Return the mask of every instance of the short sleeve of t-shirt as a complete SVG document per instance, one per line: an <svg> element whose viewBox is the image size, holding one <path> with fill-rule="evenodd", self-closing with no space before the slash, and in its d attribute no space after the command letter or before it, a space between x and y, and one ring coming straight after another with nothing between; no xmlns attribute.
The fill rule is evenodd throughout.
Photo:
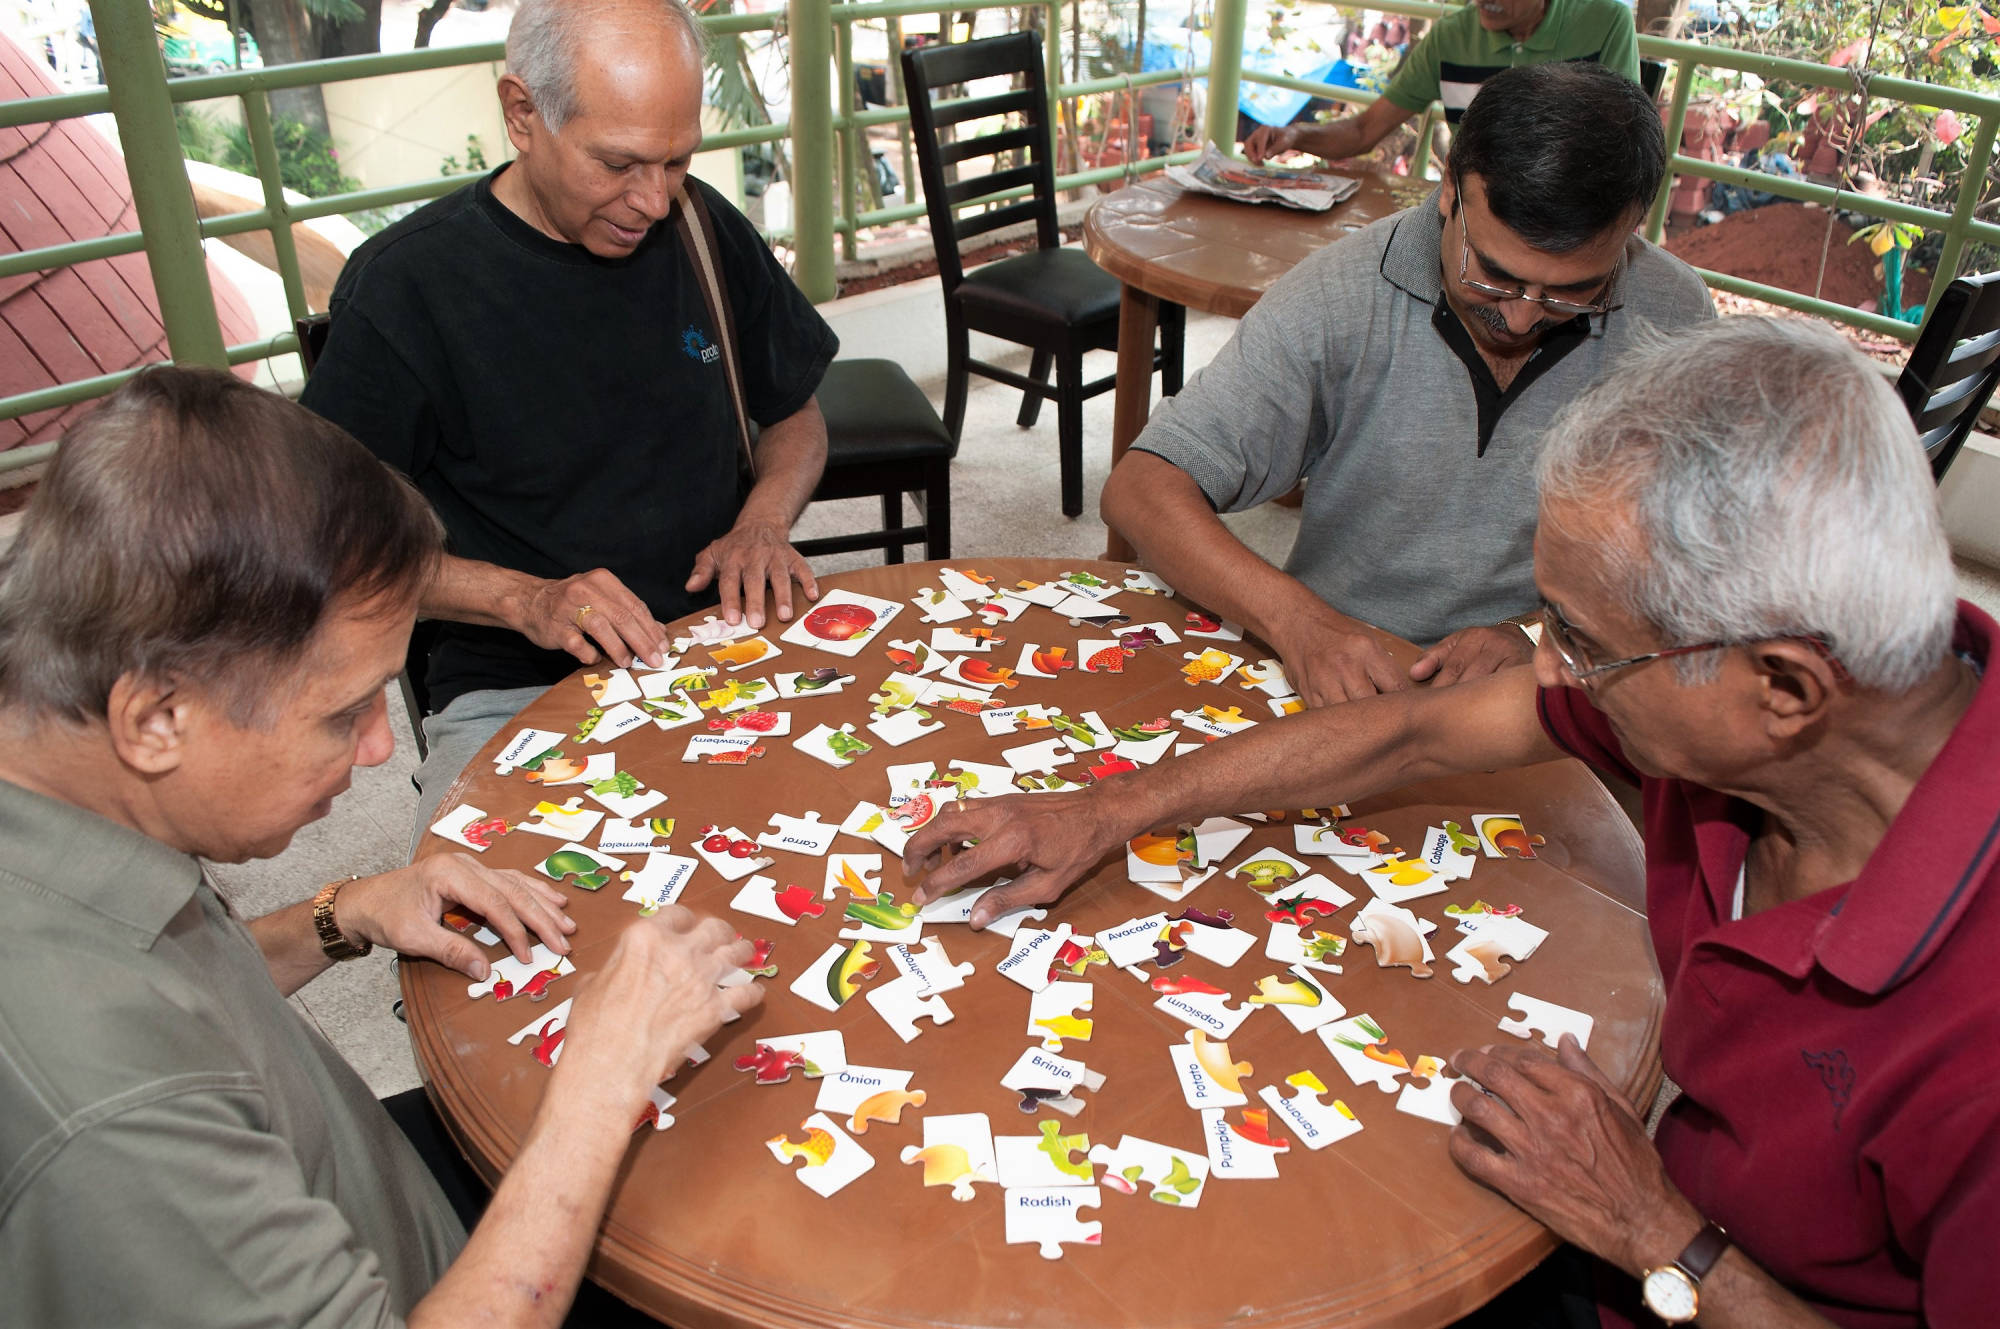
<svg viewBox="0 0 2000 1329"><path fill-rule="evenodd" d="M1241 512L1289 492L1324 452L1334 432L1329 414L1347 370L1344 355L1357 331L1364 330L1379 280L1374 264L1349 260L1359 237L1346 237L1294 267L1246 314L1224 349L1176 395L1161 402L1133 447L1156 454L1189 474L1217 511Z"/></svg>
<svg viewBox="0 0 2000 1329"><path fill-rule="evenodd" d="M1407 52L1404 62L1394 75L1382 95L1398 107L1413 113L1421 112L1440 96L1439 44L1434 31L1418 42ZM1451 21L1449 15L1440 24Z"/></svg>
<svg viewBox="0 0 2000 1329"><path fill-rule="evenodd" d="M1618 773L1636 785L1642 783L1642 775L1630 764L1609 724L1580 688L1569 687L1542 688L1537 692L1537 711L1544 730L1555 743L1573 756L1597 768Z"/></svg>

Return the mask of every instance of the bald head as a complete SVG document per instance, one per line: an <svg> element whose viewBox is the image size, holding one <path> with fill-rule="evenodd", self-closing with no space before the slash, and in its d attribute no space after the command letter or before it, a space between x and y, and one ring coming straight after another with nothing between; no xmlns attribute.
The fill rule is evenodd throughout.
<svg viewBox="0 0 2000 1329"><path fill-rule="evenodd" d="M521 0L506 41L507 70L524 84L545 127L555 133L579 113L596 75L636 74L644 70L614 70L613 66L653 65L663 59L678 64L691 59L697 81L705 40L697 19L681 0Z"/></svg>

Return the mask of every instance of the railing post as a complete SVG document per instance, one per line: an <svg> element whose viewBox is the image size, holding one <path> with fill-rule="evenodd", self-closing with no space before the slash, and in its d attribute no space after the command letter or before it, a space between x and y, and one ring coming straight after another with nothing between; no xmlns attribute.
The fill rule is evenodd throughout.
<svg viewBox="0 0 2000 1329"><path fill-rule="evenodd" d="M1959 190L1950 221L1945 230L1945 241L1931 285L1932 294L1927 301L1926 322L1941 290L1956 277L1965 241L1966 229L1981 198L1994 145L1996 128L2000 128L2000 113L1989 112L1982 116L1967 154L1960 178Z"/></svg>
<svg viewBox="0 0 2000 1329"><path fill-rule="evenodd" d="M227 355L209 279L192 192L187 179L150 6L123 0L90 0L102 64L154 286L173 359L179 363L227 367Z"/></svg>
<svg viewBox="0 0 2000 1329"><path fill-rule="evenodd" d="M1062 158L1060 154L1063 98L1060 90L1063 85L1061 51L1061 0L1048 0L1046 7L1047 14L1044 34L1045 80L1048 101L1047 112L1050 158L1060 175ZM1073 144L1079 151L1079 159L1076 164L1080 166L1080 144Z"/></svg>
<svg viewBox="0 0 2000 1329"><path fill-rule="evenodd" d="M1210 35L1210 72L1208 82L1207 137L1226 153L1235 153L1241 66L1247 0L1215 0Z"/></svg>
<svg viewBox="0 0 2000 1329"><path fill-rule="evenodd" d="M1667 167L1645 228L1645 238L1657 245L1662 239L1676 177L1672 161L1679 152L1694 80L1694 60L1684 57L1676 63L1675 86L1665 130Z"/></svg>
<svg viewBox="0 0 2000 1329"><path fill-rule="evenodd" d="M791 111L790 124L793 168L793 225L796 260L794 278L803 293L814 303L829 301L837 295L834 251L832 90L829 83L831 56L832 19L829 0L788 0L788 33L790 44Z"/></svg>
<svg viewBox="0 0 2000 1329"><path fill-rule="evenodd" d="M1417 139L1412 155L1410 178L1414 180L1423 180L1427 178L1431 157L1431 148L1436 122L1437 102L1425 108L1417 126Z"/></svg>
<svg viewBox="0 0 2000 1329"><path fill-rule="evenodd" d="M837 91L837 103L842 123L838 139L838 193L841 205L837 226L839 231L843 258L851 262L857 257L857 228L855 224L860 193L857 184L865 135L853 122L860 107L853 60L853 22L841 22L834 27L835 65L840 82Z"/></svg>
<svg viewBox="0 0 2000 1329"><path fill-rule="evenodd" d="M274 220L270 233L289 311L295 323L308 314L288 202L285 197L267 94L257 90L241 97L247 133L263 189L266 207Z"/></svg>

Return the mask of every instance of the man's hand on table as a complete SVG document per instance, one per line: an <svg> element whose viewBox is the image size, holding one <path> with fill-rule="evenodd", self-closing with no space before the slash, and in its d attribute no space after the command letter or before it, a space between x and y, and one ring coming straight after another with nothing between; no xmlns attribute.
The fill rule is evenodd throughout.
<svg viewBox="0 0 2000 1329"><path fill-rule="evenodd" d="M1435 687L1444 687L1464 680L1486 676L1533 659L1535 645L1520 627L1510 622L1497 625L1466 628L1445 637L1428 650L1409 670L1409 678L1418 682L1429 682Z"/></svg>
<svg viewBox="0 0 2000 1329"><path fill-rule="evenodd" d="M753 948L727 923L671 904L623 929L606 959L578 984L558 1070L589 1084L617 1089L635 1112L651 1088L663 1080L722 1025L755 1007L763 998L762 986L754 982L721 988L721 981L750 962Z"/></svg>
<svg viewBox="0 0 2000 1329"><path fill-rule="evenodd" d="M635 658L656 667L664 658L668 640L666 630L653 616L647 606L610 571L600 568L558 580L541 580L519 602L511 618L515 628L541 648L565 650L587 666L607 660L622 669L630 666Z"/></svg>
<svg viewBox="0 0 2000 1329"><path fill-rule="evenodd" d="M793 612L792 583L796 581L808 600L817 600L820 591L807 561L790 545L787 529L760 523L740 522L725 535L707 546L698 556L685 589L695 593L716 584L725 621L733 624L746 620L754 630L764 627L765 590L768 585L776 618L789 622Z"/></svg>
<svg viewBox="0 0 2000 1329"><path fill-rule="evenodd" d="M1411 681L1387 650L1371 635L1325 617L1300 616L1283 628L1266 634L1295 690L1308 707L1314 708L1407 688Z"/></svg>
<svg viewBox="0 0 2000 1329"><path fill-rule="evenodd" d="M566 912L566 897L558 889L519 871L488 869L467 853L430 854L409 867L350 882L336 896L335 919L343 933L353 939L381 945L404 955L433 959L476 980L484 980L490 966L475 941L444 926L440 920L447 908L455 906L481 916L517 959L526 962L537 940L559 955L568 955L576 922Z"/></svg>
<svg viewBox="0 0 2000 1329"><path fill-rule="evenodd" d="M1266 159L1296 150L1299 132L1296 126L1275 126L1259 125L1242 143L1243 152L1252 165L1261 165Z"/></svg>
<svg viewBox="0 0 2000 1329"><path fill-rule="evenodd" d="M944 897L982 878L1011 867L1019 869L1008 884L986 892L974 906L970 926L981 928L1008 911L1051 904L1125 839L1100 806L1102 801L1088 792L1008 796L947 804L938 816L911 836L902 859L906 880L924 874L913 898L921 905ZM947 847L959 849L947 859Z"/></svg>
<svg viewBox="0 0 2000 1329"><path fill-rule="evenodd" d="M1455 1086L1451 1099L1464 1118L1449 1139L1451 1157L1469 1176L1497 1191L1562 1238L1637 1276L1679 1253L1702 1227L1702 1217L1671 1183L1638 1115L1571 1035L1564 1035L1554 1059L1534 1045L1491 1046L1452 1057L1451 1068L1473 1082Z"/></svg>

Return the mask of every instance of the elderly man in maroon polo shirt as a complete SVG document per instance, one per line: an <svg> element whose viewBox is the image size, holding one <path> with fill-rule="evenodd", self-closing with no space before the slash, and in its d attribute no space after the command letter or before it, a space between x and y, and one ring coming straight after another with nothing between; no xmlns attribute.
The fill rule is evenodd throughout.
<svg viewBox="0 0 2000 1329"><path fill-rule="evenodd" d="M1544 445L1535 568L1545 621L1534 664L1446 690L1397 693L1296 716L1081 794L988 800L945 815L911 839L906 867L931 870L918 898L935 897L1011 863L1014 882L981 898L975 917L1054 898L1110 851L1146 828L1241 809L1344 801L1450 772L1515 767L1572 753L1638 781L1645 797L1649 921L1668 995L1661 1054L1681 1092L1650 1143L1640 1118L1569 1038L1553 1059L1521 1045L1461 1052L1454 1101L1465 1116L1449 1147L1462 1168L1625 1276L1603 1280L1607 1323L1646 1307L1671 1324L1884 1326L1993 1324L2000 1229L2000 1003L1993 991L2000 918L2000 697L1981 686L2000 626L1959 601L1932 483L1906 414L1872 365L1827 330L1795 321L1732 318L1636 353L1559 417Z"/></svg>

